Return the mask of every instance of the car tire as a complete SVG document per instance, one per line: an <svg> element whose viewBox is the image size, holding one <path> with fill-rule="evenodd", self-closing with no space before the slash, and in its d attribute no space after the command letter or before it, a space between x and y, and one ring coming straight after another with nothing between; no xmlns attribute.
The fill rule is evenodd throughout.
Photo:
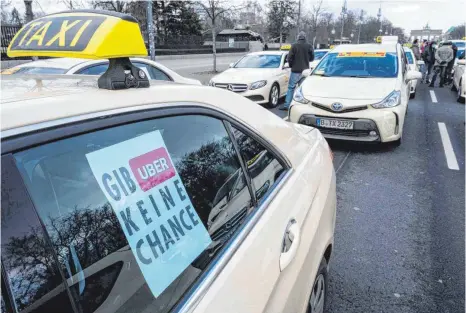
<svg viewBox="0 0 466 313"><path fill-rule="evenodd" d="M459 88L456 89L458 89L457 92L457 102L464 104L465 102L465 97L461 96L462 92L462 81L460 80L459 84Z"/></svg>
<svg viewBox="0 0 466 313"><path fill-rule="evenodd" d="M458 91L454 83L452 83L451 90L452 91L457 92Z"/></svg>
<svg viewBox="0 0 466 313"><path fill-rule="evenodd" d="M324 313L326 310L326 306L328 294L328 268L327 263L325 257L321 261L317 274L312 287L311 293L308 304L308 308L307 313Z"/></svg>
<svg viewBox="0 0 466 313"><path fill-rule="evenodd" d="M274 83L271 88L269 94L269 98L268 107L270 108L274 108L278 105L280 97L280 89L277 83Z"/></svg>
<svg viewBox="0 0 466 313"><path fill-rule="evenodd" d="M400 137L400 138L396 140L389 143L392 147L399 147L401 145L402 141L402 137Z"/></svg>
<svg viewBox="0 0 466 313"><path fill-rule="evenodd" d="M416 91L415 89L414 93L410 93L410 95L409 99L414 99L416 95Z"/></svg>

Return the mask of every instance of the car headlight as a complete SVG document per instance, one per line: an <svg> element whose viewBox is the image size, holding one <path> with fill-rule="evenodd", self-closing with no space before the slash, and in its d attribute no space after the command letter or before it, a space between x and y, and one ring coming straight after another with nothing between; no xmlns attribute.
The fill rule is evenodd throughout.
<svg viewBox="0 0 466 313"><path fill-rule="evenodd" d="M293 97L293 100L300 103L304 104L308 104L310 101L306 99L303 95L302 90L302 86L299 86L296 90Z"/></svg>
<svg viewBox="0 0 466 313"><path fill-rule="evenodd" d="M258 81L251 84L249 89L251 90L258 89L264 87L267 83L267 81L265 80L261 80L263 81Z"/></svg>
<svg viewBox="0 0 466 313"><path fill-rule="evenodd" d="M394 91L390 93L385 99L378 103L372 104L372 107L378 109L385 108L389 108L394 107L400 105L401 101L401 92L399 91Z"/></svg>
<svg viewBox="0 0 466 313"><path fill-rule="evenodd" d="M215 82L214 84L213 80L210 80L208 84L210 86L215 87Z"/></svg>

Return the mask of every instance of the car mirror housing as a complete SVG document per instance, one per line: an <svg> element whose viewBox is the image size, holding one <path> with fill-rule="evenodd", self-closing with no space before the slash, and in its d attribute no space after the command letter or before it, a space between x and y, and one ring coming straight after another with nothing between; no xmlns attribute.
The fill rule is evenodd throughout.
<svg viewBox="0 0 466 313"><path fill-rule="evenodd" d="M312 71L312 69L306 69L302 72L302 76L306 77L310 76L310 75Z"/></svg>
<svg viewBox="0 0 466 313"><path fill-rule="evenodd" d="M230 63L229 66L231 68L233 68L235 64L236 63Z"/></svg>
<svg viewBox="0 0 466 313"><path fill-rule="evenodd" d="M407 72L406 77L406 81L408 81L417 80L422 78L422 74L418 71L415 71L411 70Z"/></svg>
<svg viewBox="0 0 466 313"><path fill-rule="evenodd" d="M462 65L466 65L466 60L465 59L461 59L457 61L457 64Z"/></svg>
<svg viewBox="0 0 466 313"><path fill-rule="evenodd" d="M285 69L290 68L289 64L287 61L285 64L284 62L283 69Z"/></svg>

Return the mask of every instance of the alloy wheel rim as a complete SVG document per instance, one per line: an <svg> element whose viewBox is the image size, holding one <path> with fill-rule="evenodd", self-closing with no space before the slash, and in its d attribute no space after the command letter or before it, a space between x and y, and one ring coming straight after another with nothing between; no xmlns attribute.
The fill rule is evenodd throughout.
<svg viewBox="0 0 466 313"><path fill-rule="evenodd" d="M272 91L272 100L273 104L277 104L278 102L278 88L275 86L273 86Z"/></svg>
<svg viewBox="0 0 466 313"><path fill-rule="evenodd" d="M308 313L323 313L324 311L325 293L325 282L323 274L319 274L319 276L317 277L311 293L311 297L309 302L310 312Z"/></svg>

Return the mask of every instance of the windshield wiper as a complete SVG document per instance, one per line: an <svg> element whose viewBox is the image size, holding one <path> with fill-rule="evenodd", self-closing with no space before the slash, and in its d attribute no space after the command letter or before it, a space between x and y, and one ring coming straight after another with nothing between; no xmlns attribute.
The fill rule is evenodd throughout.
<svg viewBox="0 0 466 313"><path fill-rule="evenodd" d="M344 77L359 78L368 78L373 76L369 75L349 75L347 76L341 76Z"/></svg>
<svg viewBox="0 0 466 313"><path fill-rule="evenodd" d="M323 74L313 73L312 75L320 76L325 77L331 77L334 75L329 75L322 73Z"/></svg>

